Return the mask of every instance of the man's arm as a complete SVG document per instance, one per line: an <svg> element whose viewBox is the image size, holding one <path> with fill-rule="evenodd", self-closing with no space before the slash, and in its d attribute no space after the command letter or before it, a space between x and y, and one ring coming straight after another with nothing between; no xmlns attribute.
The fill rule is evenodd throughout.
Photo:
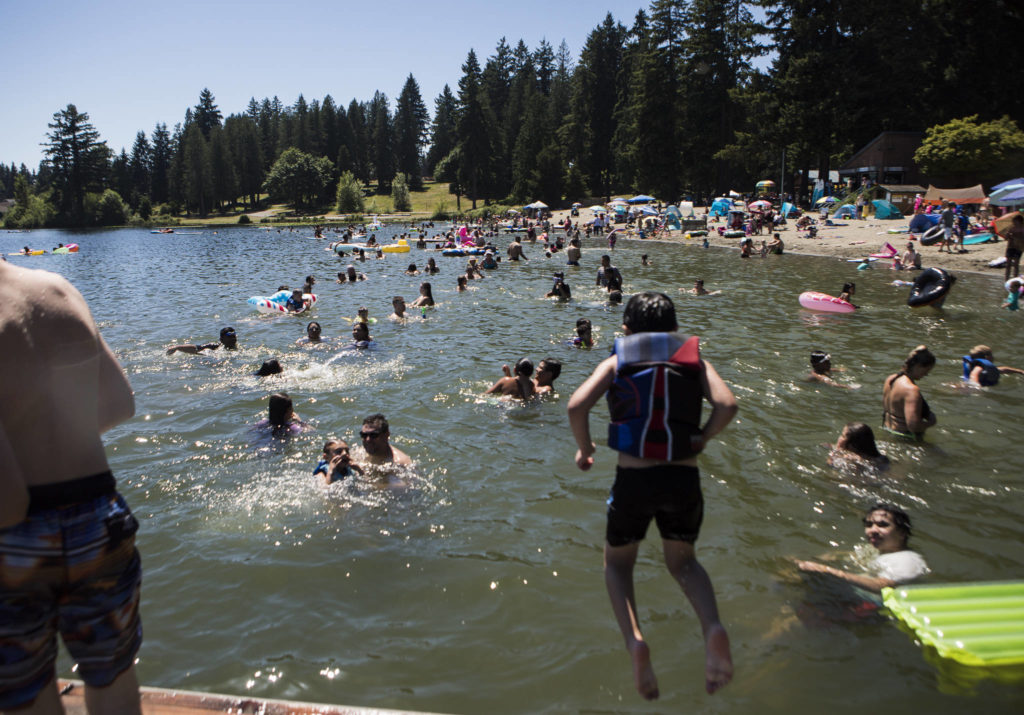
<svg viewBox="0 0 1024 715"><path fill-rule="evenodd" d="M738 411L738 406L734 395L711 364L702 360L701 363L703 368L701 379L705 396L713 408L702 430L705 443L710 438L722 431L732 420Z"/></svg>
<svg viewBox="0 0 1024 715"><path fill-rule="evenodd" d="M97 332L100 346L99 386L97 398L98 429L102 433L127 420L135 414L135 404L131 386L124 371L108 345Z"/></svg>
<svg viewBox="0 0 1024 715"><path fill-rule="evenodd" d="M0 528L6 528L21 522L25 517L29 504L29 496L20 465L17 460L8 438L2 422L0 422Z"/></svg>
<svg viewBox="0 0 1024 715"><path fill-rule="evenodd" d="M589 412L594 405L608 390L614 378L617 361L617 356L613 355L600 363L592 375L578 387L569 400L568 413L571 430L578 447L575 458L577 466L582 470L588 470L593 464L592 456L596 450L591 438L589 423Z"/></svg>
<svg viewBox="0 0 1024 715"><path fill-rule="evenodd" d="M809 561L798 561L797 565L800 570L806 572L822 573L874 592L879 593L883 587L893 587L897 585L894 580L851 573L837 568Z"/></svg>

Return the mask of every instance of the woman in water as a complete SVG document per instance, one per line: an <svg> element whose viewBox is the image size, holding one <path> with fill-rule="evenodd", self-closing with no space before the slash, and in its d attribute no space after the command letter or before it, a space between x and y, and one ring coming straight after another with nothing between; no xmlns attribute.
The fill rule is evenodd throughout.
<svg viewBox="0 0 1024 715"><path fill-rule="evenodd" d="M846 466L882 470L889 468L889 459L878 451L872 429L867 424L860 422L850 422L845 425L828 458L829 465L837 468Z"/></svg>
<svg viewBox="0 0 1024 715"><path fill-rule="evenodd" d="M406 276L407 275L413 276L421 274L417 267L415 263L411 263L408 267L405 272Z"/></svg>
<svg viewBox="0 0 1024 715"><path fill-rule="evenodd" d="M843 283L842 289L838 297L838 299L852 304L851 298L855 293L855 283L851 282Z"/></svg>
<svg viewBox="0 0 1024 715"><path fill-rule="evenodd" d="M426 266L424 270L427 274L435 274L439 272L439 268L437 266L434 257L428 258Z"/></svg>
<svg viewBox="0 0 1024 715"><path fill-rule="evenodd" d="M883 427L891 433L914 439L921 440L926 429L936 424L936 418L925 401L916 383L920 379L926 376L935 365L935 357L925 345L920 345L909 354L900 371L886 378L883 389Z"/></svg>
<svg viewBox="0 0 1024 715"><path fill-rule="evenodd" d="M410 307L433 307L435 302L432 296L432 285L428 282L422 282L419 288L419 295L410 305Z"/></svg>
<svg viewBox="0 0 1024 715"><path fill-rule="evenodd" d="M865 537L878 552L867 565L868 574L859 574L812 561L798 561L797 566L801 571L824 574L875 593L880 593L881 589L907 583L927 574L930 570L922 556L907 547L911 531L911 525L909 517L904 510L891 504L877 503L869 509L863 520Z"/></svg>

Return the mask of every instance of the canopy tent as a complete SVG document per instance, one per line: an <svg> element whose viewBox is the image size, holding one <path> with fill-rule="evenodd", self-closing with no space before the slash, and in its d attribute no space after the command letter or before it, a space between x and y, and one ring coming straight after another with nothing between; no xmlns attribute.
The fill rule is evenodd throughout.
<svg viewBox="0 0 1024 715"><path fill-rule="evenodd" d="M902 219L903 215L898 208L888 201L882 200L872 200L872 203L875 208L875 217L879 219Z"/></svg>
<svg viewBox="0 0 1024 715"><path fill-rule="evenodd" d="M654 197L647 195L637 195L627 200L627 203L632 204L637 204L650 203L656 200Z"/></svg>
<svg viewBox="0 0 1024 715"><path fill-rule="evenodd" d="M524 208L531 209L539 209L548 208L548 205L543 202L539 200L531 204L526 205Z"/></svg>
<svg viewBox="0 0 1024 715"><path fill-rule="evenodd" d="M832 218L846 217L851 219L856 213L856 207L850 204L845 204L841 206L833 213Z"/></svg>
<svg viewBox="0 0 1024 715"><path fill-rule="evenodd" d="M638 212L645 215L651 215L655 216L658 215L658 211L654 208L649 206L644 206L640 208L639 207Z"/></svg>
<svg viewBox="0 0 1024 715"><path fill-rule="evenodd" d="M794 218L799 216L800 212L792 203L784 202L782 205L780 213L783 217L788 218Z"/></svg>
<svg viewBox="0 0 1024 715"><path fill-rule="evenodd" d="M960 204L981 204L985 200L986 196L981 183L975 186L957 189L942 189L929 185L927 192L924 197L924 202L931 204L938 204L944 201L951 201Z"/></svg>
<svg viewBox="0 0 1024 715"><path fill-rule="evenodd" d="M729 199L723 198L719 198L713 202L709 212L711 216L725 216L732 207L732 203Z"/></svg>
<svg viewBox="0 0 1024 715"><path fill-rule="evenodd" d="M606 213L607 209L601 205L593 205L586 210L596 213Z"/></svg>
<svg viewBox="0 0 1024 715"><path fill-rule="evenodd" d="M990 202L991 203L1002 206L1013 206L1024 205L1024 187L1022 187L1004 195L1003 195L997 200Z"/></svg>

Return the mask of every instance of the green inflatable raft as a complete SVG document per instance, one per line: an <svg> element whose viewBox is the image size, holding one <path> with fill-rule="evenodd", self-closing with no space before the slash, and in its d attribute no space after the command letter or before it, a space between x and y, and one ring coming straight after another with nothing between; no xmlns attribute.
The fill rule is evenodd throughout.
<svg viewBox="0 0 1024 715"><path fill-rule="evenodd" d="M882 589L883 602L892 614L912 629L924 644L934 647L941 656L969 666L996 666L1024 664L1024 581L1006 581L957 584L905 586Z"/></svg>

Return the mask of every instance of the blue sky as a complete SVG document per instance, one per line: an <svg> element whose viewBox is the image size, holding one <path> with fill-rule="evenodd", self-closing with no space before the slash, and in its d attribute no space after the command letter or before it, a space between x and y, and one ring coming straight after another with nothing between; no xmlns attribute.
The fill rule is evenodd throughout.
<svg viewBox="0 0 1024 715"><path fill-rule="evenodd" d="M477 2L459 0L431 3L401 0L359 2L234 0L183 0L155 3L145 0L0 0L3 36L0 53L0 161L37 168L51 115L71 102L88 116L113 151L130 148L139 129L150 135L157 121L171 128L182 119L186 108L196 105L200 91L208 86L224 114L244 111L250 97L278 97L288 106L302 93L308 101L330 95L339 103L369 99L378 88L394 101L410 73L414 74L429 110L446 82L455 89L468 50L474 48L482 63L504 35L513 46L521 38L533 51L544 37L556 48L565 39L575 60L589 32L610 13L628 27L637 11L650 5L642 0Z"/></svg>

